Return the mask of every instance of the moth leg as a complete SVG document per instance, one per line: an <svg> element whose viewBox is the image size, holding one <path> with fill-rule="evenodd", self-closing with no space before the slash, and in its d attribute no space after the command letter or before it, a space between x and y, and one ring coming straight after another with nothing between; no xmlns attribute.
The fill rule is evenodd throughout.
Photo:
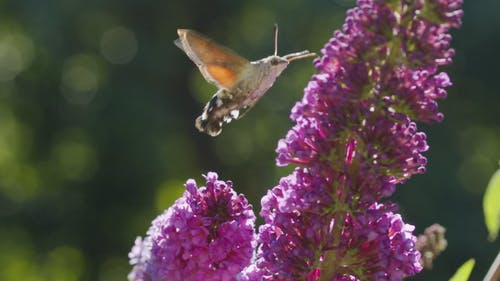
<svg viewBox="0 0 500 281"><path fill-rule="evenodd" d="M248 113L253 106L246 106L242 108L241 109L239 115L236 119L240 119Z"/></svg>
<svg viewBox="0 0 500 281"><path fill-rule="evenodd" d="M257 99L256 101L255 99L251 101L251 102L240 109L239 116L235 119L240 119L248 113L253 107L256 103Z"/></svg>

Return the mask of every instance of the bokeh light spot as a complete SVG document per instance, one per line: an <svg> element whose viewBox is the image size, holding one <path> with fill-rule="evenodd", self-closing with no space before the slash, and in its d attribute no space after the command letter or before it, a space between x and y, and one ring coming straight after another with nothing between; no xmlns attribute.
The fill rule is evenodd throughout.
<svg viewBox="0 0 500 281"><path fill-rule="evenodd" d="M40 192L40 179L41 175L37 168L27 163L12 163L9 168L2 171L2 178L1 182L5 193L11 200L19 202L23 202L35 198Z"/></svg>
<svg viewBox="0 0 500 281"><path fill-rule="evenodd" d="M83 131L76 129L68 130L59 140L55 146L51 155L51 163L59 176L64 179L78 181L86 180L93 176L97 168L97 154L95 150L88 140Z"/></svg>
<svg viewBox="0 0 500 281"><path fill-rule="evenodd" d="M102 55L111 63L116 64L125 64L130 62L135 56L137 52L138 48L138 44L134 33L130 30L124 27L118 26L120 27L114 27L104 32L101 39L100 46Z"/></svg>
<svg viewBox="0 0 500 281"><path fill-rule="evenodd" d="M39 273L39 267L36 263L36 255L32 244L32 240L27 231L21 228L11 228L4 226L0 230L0 252L2 253L0 256L0 280L5 281L14 281L21 280L38 281L47 280Z"/></svg>
<svg viewBox="0 0 500 281"><path fill-rule="evenodd" d="M61 90L68 103L85 105L91 102L96 95L102 79L102 72L96 58L90 55L80 54L67 59L63 67L61 82Z"/></svg>
<svg viewBox="0 0 500 281"><path fill-rule="evenodd" d="M18 74L29 66L32 60L34 51L34 47L31 39L21 33L3 28L0 31L0 82L14 79Z"/></svg>
<svg viewBox="0 0 500 281"><path fill-rule="evenodd" d="M40 174L37 168L27 160L31 148L32 142L31 132L28 127L21 123L7 107L0 106L0 192L11 200L18 202L23 202L33 198L40 192Z"/></svg>
<svg viewBox="0 0 500 281"><path fill-rule="evenodd" d="M58 281L74 281L81 280L82 275L84 270L85 264L84 258L81 252L77 249L67 246L60 246L49 253L44 265L43 269L47 277L47 280Z"/></svg>
<svg viewBox="0 0 500 281"><path fill-rule="evenodd" d="M0 65L3 65L0 69L0 81L7 81L13 79L22 69L22 56L20 52L12 45L6 42L0 42Z"/></svg>
<svg viewBox="0 0 500 281"><path fill-rule="evenodd" d="M26 127L21 124L15 117L11 111L7 107L0 106L0 169L5 166L10 164L23 156L23 149L25 152L30 143L25 141L27 136Z"/></svg>

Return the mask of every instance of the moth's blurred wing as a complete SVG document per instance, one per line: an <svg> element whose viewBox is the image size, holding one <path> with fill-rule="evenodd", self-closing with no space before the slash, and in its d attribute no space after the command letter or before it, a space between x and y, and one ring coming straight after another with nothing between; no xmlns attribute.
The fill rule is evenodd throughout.
<svg viewBox="0 0 500 281"><path fill-rule="evenodd" d="M238 55L231 50L216 43L209 38L195 31L186 29L177 29L179 38L173 42L185 52L188 56L199 68L205 79L218 87L229 90L240 80L242 71L251 64L248 60Z"/></svg>

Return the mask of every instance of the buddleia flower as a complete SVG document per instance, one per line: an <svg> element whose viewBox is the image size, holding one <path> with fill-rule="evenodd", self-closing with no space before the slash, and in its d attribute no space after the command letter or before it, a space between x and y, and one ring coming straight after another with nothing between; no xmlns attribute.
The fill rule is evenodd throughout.
<svg viewBox="0 0 500 281"><path fill-rule="evenodd" d="M232 182L218 180L217 174L212 172L206 175L206 186L198 188L194 180L188 180L185 185L187 190L172 206L154 220L144 240L138 238L129 256L134 268L129 275L129 281L143 281L208 280L235 280L235 276L246 266L250 263L255 242L254 224L255 218L251 206L243 196L237 194L232 188Z"/></svg>

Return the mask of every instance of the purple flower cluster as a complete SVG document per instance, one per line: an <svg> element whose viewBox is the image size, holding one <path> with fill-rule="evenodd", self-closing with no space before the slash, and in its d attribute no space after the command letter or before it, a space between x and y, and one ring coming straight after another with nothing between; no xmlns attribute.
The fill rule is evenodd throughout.
<svg viewBox="0 0 500 281"><path fill-rule="evenodd" d="M313 169L297 168L293 174L282 179L280 185L269 191L262 201L261 215L265 218L265 224L259 228L259 245L257 262L240 276L240 280L302 280L304 276L309 276L309 280L318 280L322 274L329 274L331 280L400 280L405 276L410 276L422 269L419 263L420 253L414 249L416 239L411 233L414 227L404 223L399 215L392 212L396 210L396 205L373 203L364 210L352 211L349 201L354 200L351 194L345 196L344 192L348 182L339 178L334 178ZM331 272L324 272L326 267Z"/></svg>
<svg viewBox="0 0 500 281"><path fill-rule="evenodd" d="M347 216L345 221L344 228L338 249L337 255L343 259L343 264L344 270L339 269L336 273L338 277L341 271L346 271L341 277L352 276L362 280L402 280L404 277L412 275L421 270L421 265L417 262L420 258L420 253L415 250L416 237L411 234L415 227L403 222L401 216L390 211L396 207L375 203L361 214L354 213ZM362 272L361 274L352 269L360 265ZM350 260L353 264L348 264Z"/></svg>
<svg viewBox="0 0 500 281"><path fill-rule="evenodd" d="M187 182L184 196L165 212L154 220L145 239L138 238L129 256L134 268L128 278L133 281L184 280L238 280L242 281L275 280L337 281L382 280L398 281L421 271L420 255L415 246L414 227L403 222L394 203L379 203L393 194L397 184L403 183L414 175L424 173L427 160L422 154L428 149L425 133L418 131L415 121L431 123L444 119L438 110L437 101L446 97L446 87L452 85L447 74L438 72L438 67L450 63L454 52L450 47L449 29L460 27L462 14L462 0L358 0L356 7L348 11L345 23L322 49L323 56L314 61L317 72L306 87L303 99L293 107L291 117L295 124L277 146L277 166L297 165L293 173L285 177L263 197L261 215L264 220L255 241L254 226L255 218L246 200L231 189L231 182L218 181L215 172L206 175L206 187L198 189L193 179Z"/></svg>
<svg viewBox="0 0 500 281"><path fill-rule="evenodd" d="M187 180L184 195L175 202L173 206L168 209L153 221L145 239L138 238L129 256L131 264L135 266L129 276L129 280L136 281L191 280L220 281L235 280L235 276L246 266L250 263L255 243L254 223L255 219L251 206L242 195L237 195L232 188L232 183L217 180L217 173L208 173L206 177L206 186L198 189L194 180Z"/></svg>

